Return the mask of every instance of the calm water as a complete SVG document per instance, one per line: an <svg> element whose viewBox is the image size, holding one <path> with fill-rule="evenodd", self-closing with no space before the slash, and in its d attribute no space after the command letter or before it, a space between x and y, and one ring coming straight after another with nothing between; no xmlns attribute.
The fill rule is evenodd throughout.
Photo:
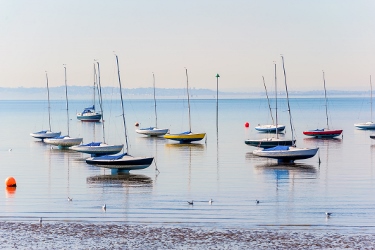
<svg viewBox="0 0 375 250"><path fill-rule="evenodd" d="M15 191L5 189L0 193L3 204L0 208L1 220L37 221L40 216L46 221L130 222L159 225L249 228L334 228L338 230L356 229L374 232L375 218L375 156L375 145L369 137L371 131L355 130L353 123L370 121L370 110L369 101L358 98L340 98L330 99L329 106L330 127L344 129L344 138L328 140L306 138L301 132L305 129L325 128L325 112L323 99L292 99L291 106L298 147L320 147L319 155L292 165L276 165L275 161L253 156L251 152L256 149L244 144L244 139L266 137L253 129L257 123L271 123L266 99L232 100L219 100L219 133L216 135L216 100L192 100L192 131L207 133L207 140L192 145L182 145L159 138L148 138L134 133L134 122L140 122L143 127L154 125L153 100L133 100L125 102L126 115L130 146L129 151L132 155L154 156L159 174L154 163L146 170L133 171L131 175L114 176L107 170L88 165L84 162L88 155L51 147L30 137L29 133L48 128L47 102L43 101L0 101L1 124L1 143L0 147L1 171L0 180L12 175L16 178L18 186ZM167 127L174 133L188 130L187 103L183 100L158 100L158 127ZM70 135L83 137L85 142L102 141L101 123L83 123L76 120L75 113L90 105L88 101L70 101ZM105 112L106 142L111 143L124 143L119 101L107 100L104 105ZM61 130L63 135L67 133L65 101L55 101L51 103L52 131ZM279 121L287 126L285 137L290 138L289 120L284 101L279 100ZM330 219L325 218L326 211L334 213ZM107 203L107 212L102 212L101 206ZM250 128L244 128L244 122L250 122ZM188 205L187 200L194 200L194 206ZM211 206L208 202L211 197L214 201ZM73 198L72 202L67 201L68 196ZM255 204L256 199L260 200L260 204Z"/></svg>

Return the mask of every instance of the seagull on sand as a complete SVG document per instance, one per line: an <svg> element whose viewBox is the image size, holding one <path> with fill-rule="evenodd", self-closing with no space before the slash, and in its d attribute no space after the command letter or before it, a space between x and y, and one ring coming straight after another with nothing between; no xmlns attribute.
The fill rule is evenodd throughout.
<svg viewBox="0 0 375 250"><path fill-rule="evenodd" d="M187 201L189 205L193 205L193 199L190 203L190 201Z"/></svg>
<svg viewBox="0 0 375 250"><path fill-rule="evenodd" d="M212 204L213 200L211 198L209 201L210 206Z"/></svg>
<svg viewBox="0 0 375 250"><path fill-rule="evenodd" d="M106 211L106 205L105 203L102 207L103 210Z"/></svg>
<svg viewBox="0 0 375 250"><path fill-rule="evenodd" d="M73 200L72 198L68 197L68 200L69 202Z"/></svg>

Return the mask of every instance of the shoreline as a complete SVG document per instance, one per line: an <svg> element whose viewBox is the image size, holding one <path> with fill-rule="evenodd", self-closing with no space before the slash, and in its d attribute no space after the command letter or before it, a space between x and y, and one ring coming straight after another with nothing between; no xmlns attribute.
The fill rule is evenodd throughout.
<svg viewBox="0 0 375 250"><path fill-rule="evenodd" d="M160 249L246 249L250 248L255 249L285 249L289 248L296 249L348 248L353 249L375 249L375 234L350 232L346 233L334 230L298 230L258 229L250 230L205 228L173 227L118 224L110 223L76 223L66 222L46 223L16 222L0 222L0 245L4 248L38 249L42 248L55 249Z"/></svg>

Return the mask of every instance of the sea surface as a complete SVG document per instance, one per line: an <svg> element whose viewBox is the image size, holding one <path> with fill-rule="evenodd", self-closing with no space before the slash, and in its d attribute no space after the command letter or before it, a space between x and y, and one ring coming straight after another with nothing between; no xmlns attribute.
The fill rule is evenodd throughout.
<svg viewBox="0 0 375 250"><path fill-rule="evenodd" d="M1 193L0 220L4 221L37 222L41 216L44 222L120 223L180 227L226 228L243 229L310 229L315 230L328 229L342 232L375 233L375 142L368 137L372 132L354 128L353 123L371 121L370 99L366 98L330 98L328 105L330 128L344 129L343 136L336 139L312 139L303 135L301 131L326 127L325 104L323 98L291 98L291 109L294 132L299 147L319 147L319 153L313 158L299 161L291 165L278 165L275 160L255 157L252 153L256 148L244 144L244 139L276 136L257 132L253 128L258 124L268 124L272 122L266 98L248 99L218 100L218 124L216 120L216 99L205 100L191 99L191 131L196 132L207 132L205 140L190 144L180 144L160 138L145 137L136 133L134 123L139 122L141 127L155 126L154 100L125 100L125 113L130 154L136 156L154 156L155 161L148 169L131 171L129 175L112 175L110 170L88 165L85 160L89 155L52 147L31 137L29 133L48 129L48 106L46 101L0 101L1 131L0 157L1 161L0 180L12 176L18 181L16 190L3 188ZM171 134L189 130L187 102L182 99L157 100L158 128L170 128ZM102 123L79 122L75 113L92 104L86 100L69 102L69 132L71 137L83 137L84 143L103 140ZM113 99L104 101L105 141L112 144L125 142L119 98L114 95ZM51 118L52 130L67 134L68 126L65 100L51 101ZM281 98L278 102L278 122L287 126L286 133L279 136L292 138L286 102ZM272 112L275 117L275 102L271 100ZM325 212L332 212L332 217L326 218ZM108 207L105 212L101 208L104 203ZM251 123L249 129L244 126L245 122ZM187 204L193 200L195 205Z"/></svg>

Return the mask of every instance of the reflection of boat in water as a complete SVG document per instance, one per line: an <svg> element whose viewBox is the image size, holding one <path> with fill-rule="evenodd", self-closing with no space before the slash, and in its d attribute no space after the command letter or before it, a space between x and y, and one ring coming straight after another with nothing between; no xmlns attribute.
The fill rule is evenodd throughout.
<svg viewBox="0 0 375 250"><path fill-rule="evenodd" d="M275 175L276 179L287 179L299 177L300 178L308 178L313 179L317 178L317 172L316 168L311 165L303 164L287 164L265 163L267 164L255 165L254 170L258 173L260 173L268 175Z"/></svg>
<svg viewBox="0 0 375 250"><path fill-rule="evenodd" d="M126 174L116 174L114 175L101 175L93 176L89 177L86 179L87 183L92 184L102 183L109 184L114 184L114 185L118 184L135 187L152 187L153 185L153 180L149 177L144 175Z"/></svg>
<svg viewBox="0 0 375 250"><path fill-rule="evenodd" d="M167 148L174 148L183 151L189 149L193 149L197 151L203 151L205 149L205 145L204 144L192 143L186 144L166 143L165 146Z"/></svg>

